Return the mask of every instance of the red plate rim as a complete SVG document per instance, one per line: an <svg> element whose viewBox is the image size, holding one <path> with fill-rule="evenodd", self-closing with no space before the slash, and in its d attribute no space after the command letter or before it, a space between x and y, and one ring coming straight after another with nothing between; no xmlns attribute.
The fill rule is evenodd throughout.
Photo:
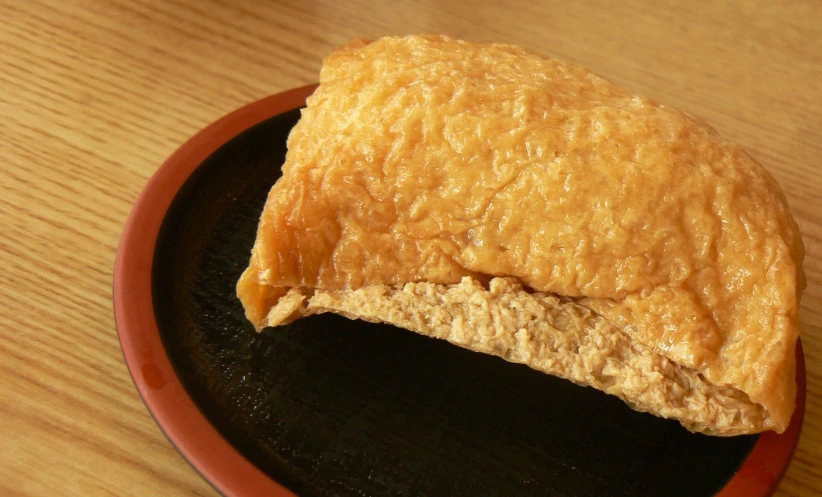
<svg viewBox="0 0 822 497"><path fill-rule="evenodd" d="M276 497L294 497L293 493L272 479L244 457L221 436L196 406L177 377L164 348L154 314L151 279L154 250L162 221L176 194L193 171L216 150L244 130L269 118L302 106L317 86L308 85L264 98L232 112L203 129L172 154L152 177L138 198L125 224L117 251L114 271L113 296L115 320L125 361L138 391L153 417L167 437L188 462L217 490L228 497L247 497L261 495ZM743 465L715 497L770 497L786 472L799 440L805 409L805 368L801 342L796 346L797 366L797 404L789 428L782 434L768 432L761 435Z"/></svg>

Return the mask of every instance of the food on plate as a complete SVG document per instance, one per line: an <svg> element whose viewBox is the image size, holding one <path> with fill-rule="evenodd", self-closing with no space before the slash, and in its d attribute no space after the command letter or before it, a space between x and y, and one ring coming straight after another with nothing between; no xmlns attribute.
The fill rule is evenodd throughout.
<svg viewBox="0 0 822 497"><path fill-rule="evenodd" d="M250 262L236 288L249 320L260 330L324 311L393 325L522 364L618 396L635 409L678 420L690 430L721 436L787 429L794 407L799 298L805 285L802 241L782 191L772 176L746 152L697 118L625 90L579 67L510 45L469 43L442 36L411 36L355 41L326 57L318 86L289 137L283 175L272 188L262 214Z"/></svg>

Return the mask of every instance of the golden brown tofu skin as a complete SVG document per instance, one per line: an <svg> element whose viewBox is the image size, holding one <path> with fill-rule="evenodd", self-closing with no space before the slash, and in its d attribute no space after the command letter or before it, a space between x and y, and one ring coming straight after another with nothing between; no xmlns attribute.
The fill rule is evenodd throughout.
<svg viewBox="0 0 822 497"><path fill-rule="evenodd" d="M334 292L418 282L447 286L467 277L482 283L496 276L510 277L541 293L572 298L642 349L700 376L715 389L732 389L763 411L759 421L726 433L749 433L770 429L784 431L793 413L796 387L794 381L799 299L804 285L802 242L783 195L773 177L738 146L723 139L707 125L679 111L635 95L583 69L509 45L472 44L436 35L354 42L325 58L319 85L290 136L282 178L273 186L261 218L251 262L237 287L248 316L258 329L291 321L308 312L315 291Z"/></svg>

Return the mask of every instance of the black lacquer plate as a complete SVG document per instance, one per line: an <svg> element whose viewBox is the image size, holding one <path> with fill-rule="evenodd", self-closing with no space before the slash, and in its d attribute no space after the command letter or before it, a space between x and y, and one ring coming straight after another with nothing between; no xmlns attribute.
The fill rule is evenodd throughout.
<svg viewBox="0 0 822 497"><path fill-rule="evenodd" d="M248 260L262 207L270 187L280 175L287 135L300 116L296 109L267 120L239 134L201 164L178 193L164 219L155 250L152 278L155 317L167 353L186 390L211 423L239 452L270 477L302 496L543 496L573 497L710 496L718 492L739 469L758 437L717 438L689 433L677 423L634 411L614 397L510 363L389 326L349 320L331 315L315 316L258 335L245 318L234 287Z"/></svg>

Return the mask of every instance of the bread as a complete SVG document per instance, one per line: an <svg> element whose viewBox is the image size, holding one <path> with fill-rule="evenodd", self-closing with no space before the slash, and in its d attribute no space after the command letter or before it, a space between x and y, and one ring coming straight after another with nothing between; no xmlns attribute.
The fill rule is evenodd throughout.
<svg viewBox="0 0 822 497"><path fill-rule="evenodd" d="M721 436L787 429L796 393L794 350L798 336L798 306L804 284L802 240L774 178L738 146L721 138L710 126L684 113L633 94L583 69L509 45L468 43L440 36L412 36L353 42L325 59L319 85L290 136L282 178L273 186L263 212L249 266L238 283L238 295L255 327L276 326L312 313L327 312L391 324L515 362L620 396L634 408L678 420L690 429Z"/></svg>

